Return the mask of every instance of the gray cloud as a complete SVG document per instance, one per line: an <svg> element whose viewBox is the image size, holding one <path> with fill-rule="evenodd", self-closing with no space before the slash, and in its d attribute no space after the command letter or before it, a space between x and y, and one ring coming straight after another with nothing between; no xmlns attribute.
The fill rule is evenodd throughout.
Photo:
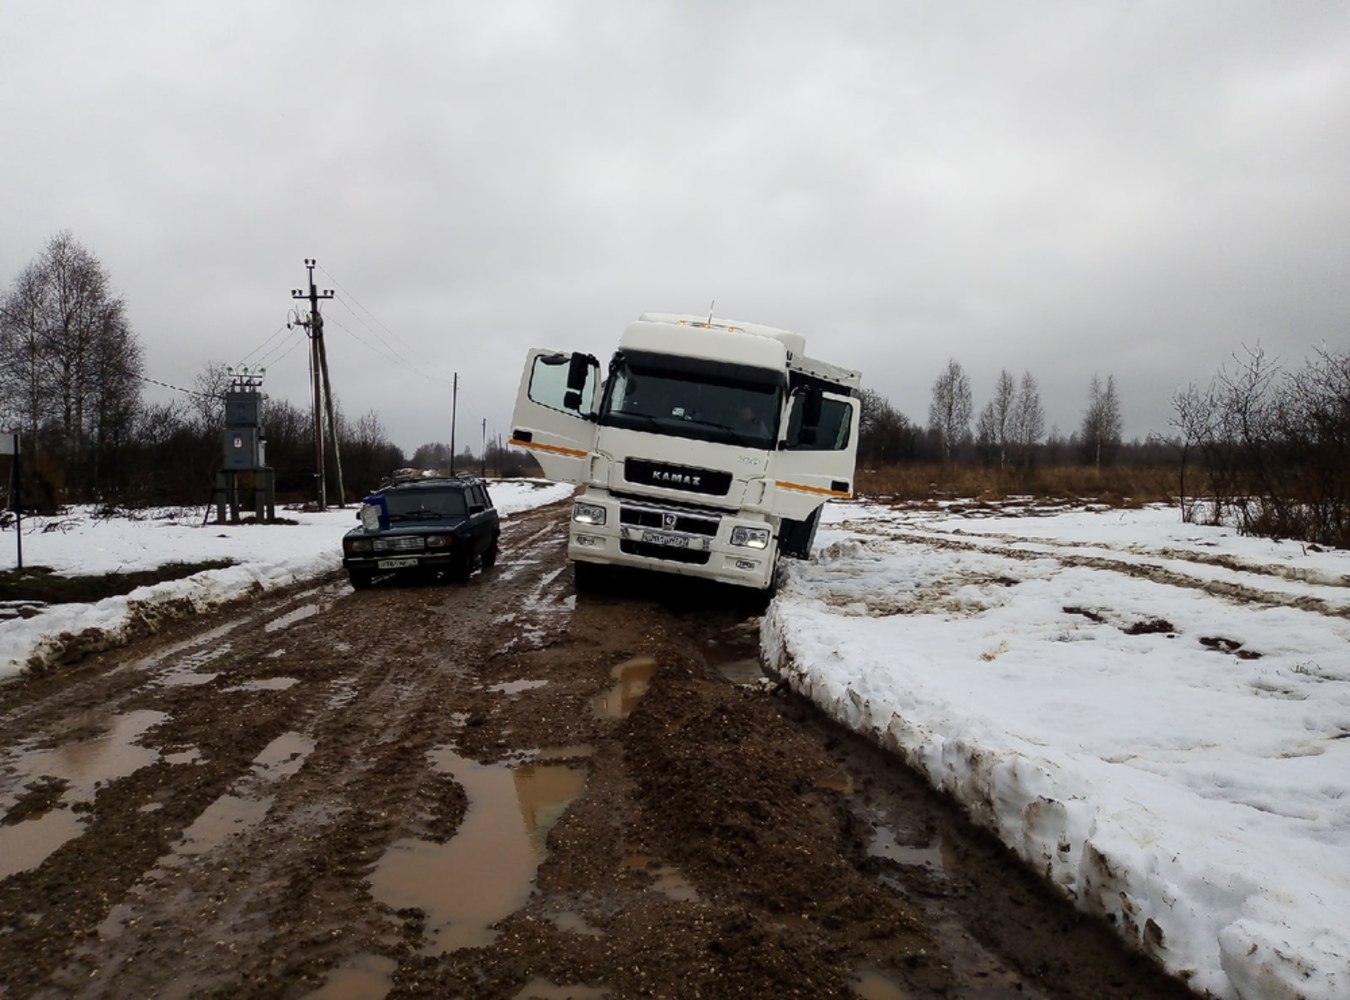
<svg viewBox="0 0 1350 1000"><path fill-rule="evenodd" d="M32 5L0 0L0 132L11 140L0 166L0 281L9 282L54 232L65 227L101 258L124 293L153 377L185 386L207 361L244 358L281 329L308 256L340 299L326 307L332 380L349 416L375 409L403 448L449 437L449 373L459 371L461 437L476 445L482 422L505 434L523 351L536 343L608 353L623 325L642 310L716 311L804 331L813 354L863 370L865 382L914 419L925 418L931 383L949 356L967 366L980 406L1002 367L1038 377L1052 425L1075 429L1093 372L1117 377L1128 436L1167 430L1172 390L1208 378L1233 352L1257 343L1296 364L1317 346L1350 341L1350 9L1339 3L754 3L148 3ZM297 348L270 364L266 390L305 404L306 352Z"/></svg>

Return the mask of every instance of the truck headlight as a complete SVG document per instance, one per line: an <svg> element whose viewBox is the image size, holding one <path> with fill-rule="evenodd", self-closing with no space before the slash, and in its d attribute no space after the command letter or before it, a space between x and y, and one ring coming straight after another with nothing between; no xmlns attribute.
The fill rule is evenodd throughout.
<svg viewBox="0 0 1350 1000"><path fill-rule="evenodd" d="M770 539L770 532L768 528L738 526L733 528L730 540L731 545L755 549L766 549Z"/></svg>
<svg viewBox="0 0 1350 1000"><path fill-rule="evenodd" d="M578 523L600 526L605 524L607 519L605 507L596 504L581 502L575 502L574 506L572 520Z"/></svg>

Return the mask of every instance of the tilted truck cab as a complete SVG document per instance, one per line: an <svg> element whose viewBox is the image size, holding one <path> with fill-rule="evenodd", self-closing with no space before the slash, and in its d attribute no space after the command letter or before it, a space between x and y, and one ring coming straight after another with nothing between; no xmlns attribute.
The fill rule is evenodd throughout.
<svg viewBox="0 0 1350 1000"><path fill-rule="evenodd" d="M513 417L512 444L532 451L548 478L584 487L574 501L567 548L582 587L597 566L610 565L695 576L760 590L772 587L779 554L807 558L822 505L829 499L852 496L859 418L860 373L806 357L802 335L757 324L673 314L644 314L626 329L605 372L593 356L542 349L531 349L523 371Z"/></svg>

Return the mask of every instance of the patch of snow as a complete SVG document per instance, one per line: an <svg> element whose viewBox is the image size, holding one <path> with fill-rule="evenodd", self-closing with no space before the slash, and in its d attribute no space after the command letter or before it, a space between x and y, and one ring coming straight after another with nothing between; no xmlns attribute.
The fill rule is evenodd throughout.
<svg viewBox="0 0 1350 1000"><path fill-rule="evenodd" d="M138 589L91 604L55 604L34 617L0 621L0 683L24 670L57 662L74 650L93 652L122 645L140 631L154 630L162 619L200 613L246 596L261 594L323 575L341 566L341 536L356 523L356 506L323 511L279 510L278 517L298 522L294 525L218 524L208 522L215 512L207 508L169 508L138 511L132 516L98 517L95 506L74 507L54 517L25 517L22 542L25 566L44 566L59 574L103 574L153 569L166 563L234 560L236 565ZM489 481L490 492L501 517L566 498L574 487L541 480ZM13 529L0 531L0 566L13 567L18 559Z"/></svg>
<svg viewBox="0 0 1350 1000"><path fill-rule="evenodd" d="M1204 993L1229 1000L1334 1000L1350 996L1350 620L1350 556L1180 523L1175 508L1017 514L830 504L812 562L796 564L762 622L762 644L768 666L846 725L873 736L954 798L1082 909L1105 917L1129 942Z"/></svg>

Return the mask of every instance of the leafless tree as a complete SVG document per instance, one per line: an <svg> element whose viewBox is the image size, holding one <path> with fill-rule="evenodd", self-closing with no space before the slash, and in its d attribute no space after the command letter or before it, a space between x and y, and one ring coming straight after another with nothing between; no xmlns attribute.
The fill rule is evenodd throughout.
<svg viewBox="0 0 1350 1000"><path fill-rule="evenodd" d="M929 426L938 436L943 462L949 461L955 448L968 436L972 410L970 382L961 365L954 359L950 359L946 367L934 382L929 413Z"/></svg>
<svg viewBox="0 0 1350 1000"><path fill-rule="evenodd" d="M1112 463L1121 443L1121 419L1118 399L1113 376L1108 376L1105 386L1095 373L1090 384L1088 403L1085 410L1080 435L1080 448L1085 462L1099 468Z"/></svg>
<svg viewBox="0 0 1350 1000"><path fill-rule="evenodd" d="M232 378L228 366L219 361L210 360L194 378L193 389L190 399L191 418L196 430L205 435L212 437L225 427L225 397L232 384Z"/></svg>
<svg viewBox="0 0 1350 1000"><path fill-rule="evenodd" d="M1025 371L1020 382L1012 410L1010 435L1016 464L1024 471L1030 470L1036 450L1045 434L1045 418L1037 382L1029 371Z"/></svg>
<svg viewBox="0 0 1350 1000"><path fill-rule="evenodd" d="M1016 398L1016 384L1012 375L1006 369L1000 372L993 396L981 412L977 422L976 441L987 455L996 455L1000 469L1007 466L1012 435L1012 427Z"/></svg>
<svg viewBox="0 0 1350 1000"><path fill-rule="evenodd" d="M11 407L27 440L35 446L41 437L64 469L66 478L91 489L98 479L100 460L127 441L140 400L142 349L129 325L124 300L111 294L109 276L97 258L64 230L22 271L0 305L0 394L12 400Z"/></svg>
<svg viewBox="0 0 1350 1000"><path fill-rule="evenodd" d="M402 451L389 442L386 431L377 412L371 410L349 425L345 419L339 421L339 435L342 446L344 470L350 486L360 492L375 489L382 479L404 464Z"/></svg>
<svg viewBox="0 0 1350 1000"><path fill-rule="evenodd" d="M858 454L861 461L874 464L894 464L904 459L913 457L916 445L916 430L906 416L897 410L874 389L861 390L860 397L859 441Z"/></svg>
<svg viewBox="0 0 1350 1000"><path fill-rule="evenodd" d="M1174 397L1175 423L1182 432L1183 454L1199 453L1209 490L1208 520L1234 523L1245 533L1350 547L1350 352L1318 351L1300 370L1285 372L1258 347L1221 369L1206 390L1191 387Z"/></svg>

